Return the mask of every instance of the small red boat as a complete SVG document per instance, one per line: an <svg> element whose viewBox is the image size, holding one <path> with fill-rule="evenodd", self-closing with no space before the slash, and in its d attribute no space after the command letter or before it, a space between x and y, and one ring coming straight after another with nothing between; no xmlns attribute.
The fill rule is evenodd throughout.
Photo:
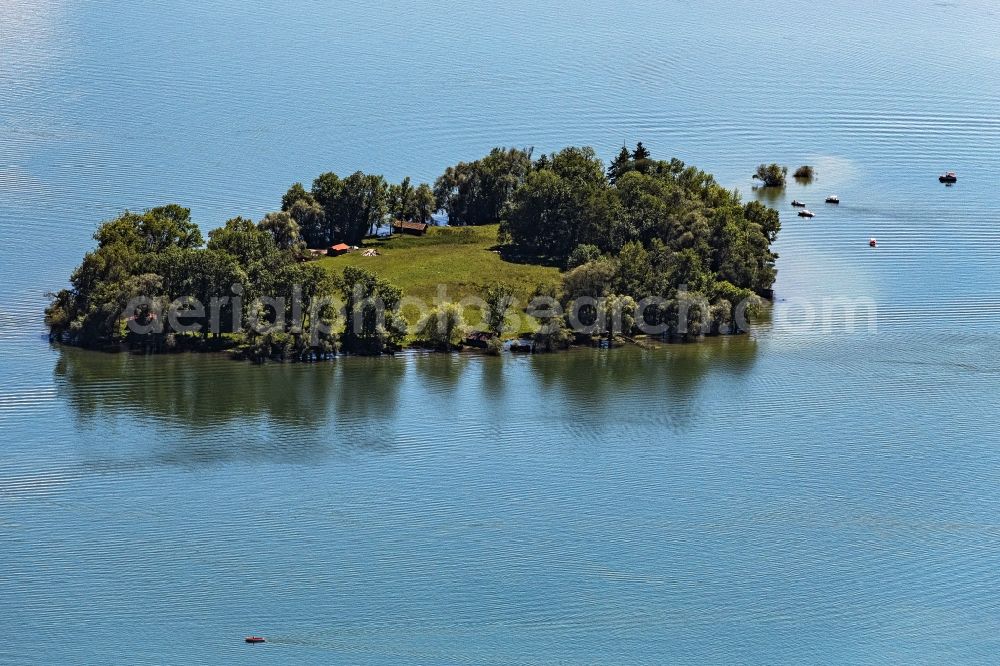
<svg viewBox="0 0 1000 666"><path fill-rule="evenodd" d="M870 238L869 242L869 246L875 248L873 247L877 247L877 240L874 238Z"/></svg>
<svg viewBox="0 0 1000 666"><path fill-rule="evenodd" d="M245 638L245 642L252 644L261 643L265 643L266 641L264 637L256 636L249 636Z"/></svg>

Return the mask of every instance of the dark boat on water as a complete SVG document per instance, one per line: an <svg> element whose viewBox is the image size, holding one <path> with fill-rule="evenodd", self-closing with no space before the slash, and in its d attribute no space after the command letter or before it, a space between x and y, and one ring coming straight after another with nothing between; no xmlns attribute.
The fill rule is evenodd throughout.
<svg viewBox="0 0 1000 666"><path fill-rule="evenodd" d="M804 210L799 211L798 215L801 217L811 218L814 217L814 213L806 209L802 209Z"/></svg>
<svg viewBox="0 0 1000 666"><path fill-rule="evenodd" d="M839 204L840 202L839 196L834 195L833 195L826 197L825 202L831 204Z"/></svg>
<svg viewBox="0 0 1000 666"><path fill-rule="evenodd" d="M791 206L796 207L804 207L807 205L806 204L798 200L794 200L791 202Z"/></svg>
<svg viewBox="0 0 1000 666"><path fill-rule="evenodd" d="M939 182L949 184L957 182L957 176L955 172L947 172L939 177Z"/></svg>
<svg viewBox="0 0 1000 666"><path fill-rule="evenodd" d="M256 636L248 636L245 638L245 642L250 644L265 643L266 641L264 637Z"/></svg>

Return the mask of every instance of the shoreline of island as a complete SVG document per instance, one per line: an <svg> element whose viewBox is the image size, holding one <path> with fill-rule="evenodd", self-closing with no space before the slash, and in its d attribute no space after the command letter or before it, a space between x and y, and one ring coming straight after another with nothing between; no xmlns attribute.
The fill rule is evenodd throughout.
<svg viewBox="0 0 1000 666"><path fill-rule="evenodd" d="M93 237L98 245L72 274L69 288L53 294L45 316L52 340L93 349L124 347L143 352L224 351L252 360L320 360L339 354L374 355L412 347L449 351L470 347L497 354L510 349L538 352L583 345L608 346L642 335L680 341L742 332L772 294L777 256L770 248L780 229L779 213L756 200L743 204L738 192L721 187L710 174L676 160L654 160L640 142L632 152L624 148L607 168L592 149L573 147L535 158L530 149L497 148L479 160L454 164L431 185L389 184L382 177L357 172L343 179L332 173L318 175L309 190L297 182L281 198L281 209L256 222L236 216L204 238L187 209L174 204L124 214L99 226ZM446 215L449 226L435 226L436 215ZM377 234L388 223L391 236Z"/></svg>

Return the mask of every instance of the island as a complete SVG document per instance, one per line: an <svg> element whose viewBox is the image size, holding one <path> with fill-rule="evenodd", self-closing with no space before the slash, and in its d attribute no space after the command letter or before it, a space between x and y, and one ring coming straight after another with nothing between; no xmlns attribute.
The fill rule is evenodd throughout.
<svg viewBox="0 0 1000 666"><path fill-rule="evenodd" d="M64 289L54 293L44 315L52 340L97 349L232 351L237 357L255 360L320 360L338 353L377 355L411 345L446 351L471 345L496 354L507 348L547 352L577 344L610 344L642 335L682 341L747 331L746 321L769 299L776 274L773 244L781 227L777 211L755 200L743 204L739 192L722 187L710 174L677 160L655 160L640 142L632 151L624 147L606 168L592 147L571 147L536 157L531 149L496 148L480 159L451 165L433 184L387 183L382 176L357 172L343 178L331 172L318 175L309 188L295 182L281 198L280 208L257 221L236 216L204 237L187 208L172 203L140 212L127 211L96 228L96 248L87 253Z"/></svg>

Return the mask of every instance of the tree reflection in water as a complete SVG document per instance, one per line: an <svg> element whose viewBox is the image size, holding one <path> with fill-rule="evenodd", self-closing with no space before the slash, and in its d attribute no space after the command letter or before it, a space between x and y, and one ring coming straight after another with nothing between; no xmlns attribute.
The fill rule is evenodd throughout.
<svg viewBox="0 0 1000 666"><path fill-rule="evenodd" d="M426 443L471 437L529 436L531 424L548 423L564 427L573 441L606 436L608 422L617 422L624 431L651 423L669 430L684 429L698 416L705 392L722 391L752 367L756 357L756 342L745 335L688 344L657 344L649 348L626 346L607 351L583 349L545 355L492 357L476 354L403 353L395 357L363 358L340 357L330 363L249 365L221 355L168 355L145 357L62 348L55 370L59 390L87 430L103 433L87 446L111 446L109 438L117 442L113 457L130 456L181 465L257 459L297 463L339 452L392 450L414 441Z"/></svg>

